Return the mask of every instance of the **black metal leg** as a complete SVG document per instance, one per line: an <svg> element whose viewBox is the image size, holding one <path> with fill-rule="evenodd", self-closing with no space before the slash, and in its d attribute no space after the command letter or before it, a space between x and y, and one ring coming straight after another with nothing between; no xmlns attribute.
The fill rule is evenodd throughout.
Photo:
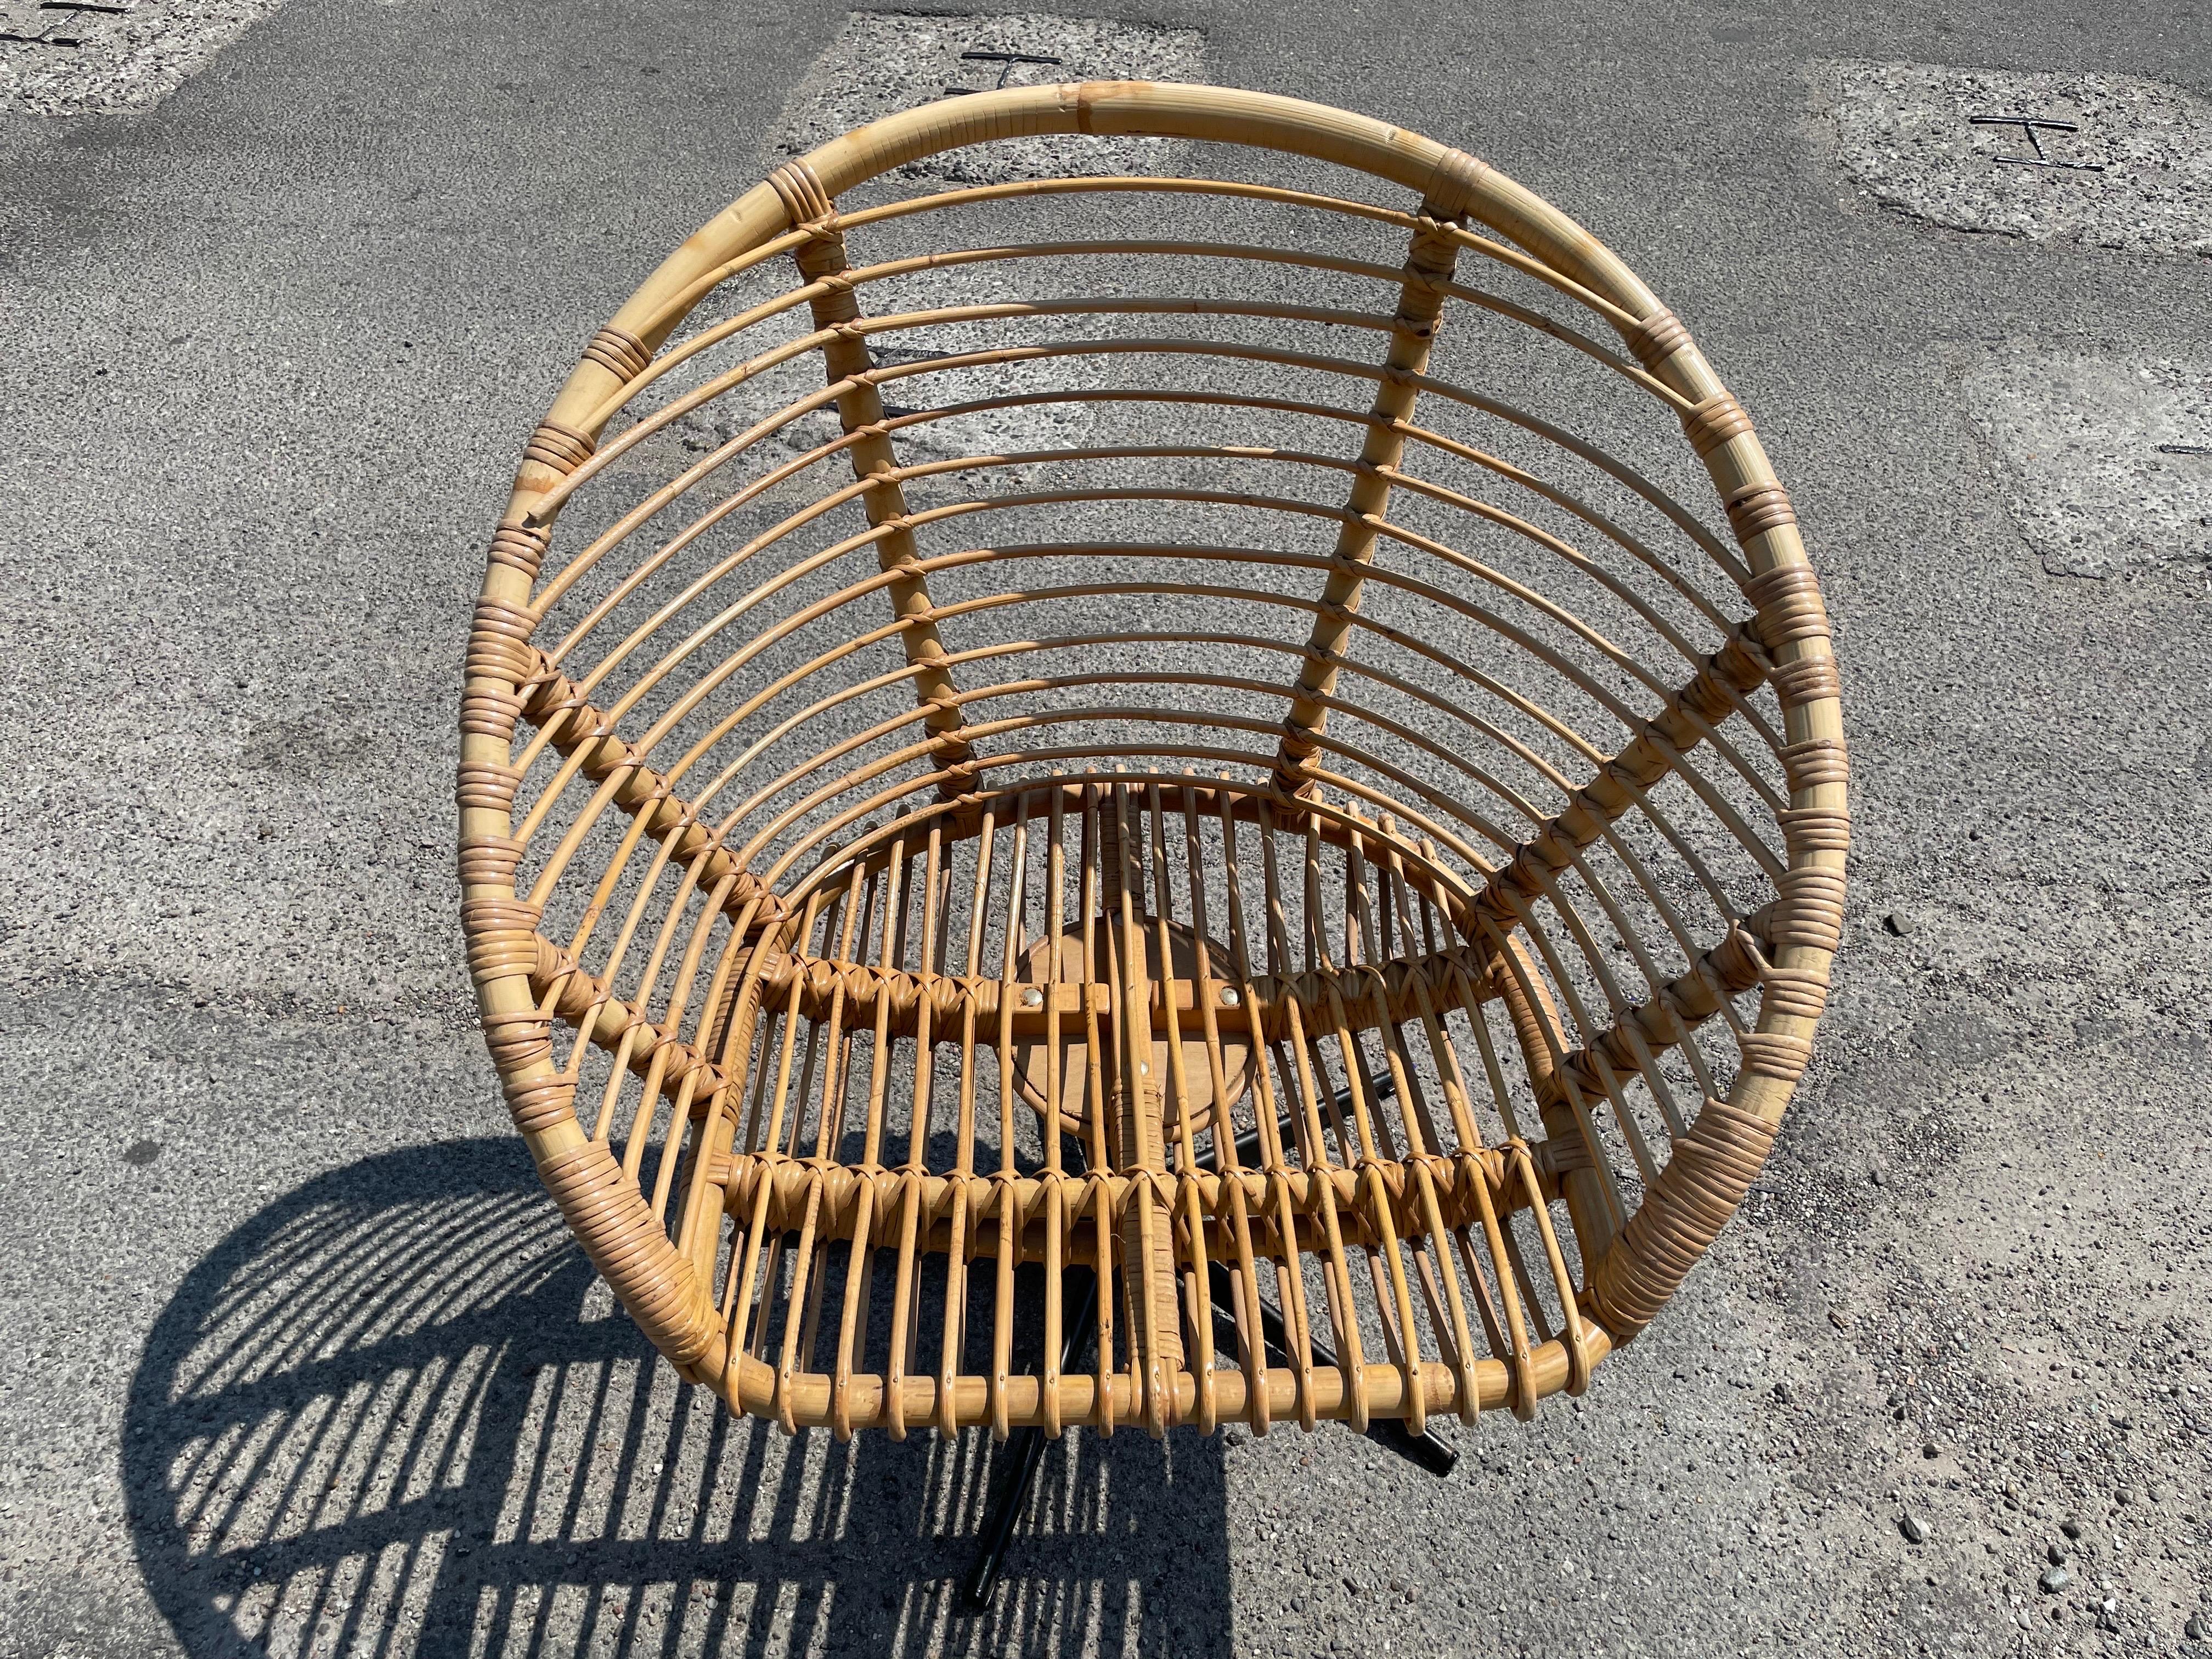
<svg viewBox="0 0 2212 1659"><path fill-rule="evenodd" d="M1006 1468L981 1531L980 1550L961 1586L961 1603L970 1613L987 1611L1003 1568L1005 1556L1045 1451L1043 1430L1033 1425L1018 1429L1010 1436L1003 1455ZM1066 1323L1060 1368L1065 1372L1079 1361L1096 1330L1099 1279L1095 1272L1075 1267L1069 1272L1086 1282L1073 1303L1073 1316Z"/></svg>
<svg viewBox="0 0 2212 1659"><path fill-rule="evenodd" d="M1459 1454L1431 1429L1416 1436L1400 1418L1371 1420L1367 1437L1394 1450L1440 1478L1453 1473ZM1289 1360L1291 1350L1287 1330L1279 1313L1261 1302L1257 1310L1264 1340ZM1215 1304L1234 1309L1234 1279L1224 1263L1213 1262L1210 1291ZM1236 1145L1239 1163L1257 1166L1262 1158L1257 1127L1239 1137ZM1333 1351L1316 1337L1310 1344L1315 1364L1334 1368L1338 1362ZM1395 1093L1395 1079L1388 1076L1374 1080L1374 1090L1378 1097L1387 1098ZM1339 1097L1339 1109L1348 1109L1352 1102L1348 1095Z"/></svg>
<svg viewBox="0 0 2212 1659"><path fill-rule="evenodd" d="M1431 1429L1415 1436L1401 1418L1372 1419L1366 1437L1396 1452L1438 1478L1451 1474L1460 1454ZM1264 1341L1289 1364L1291 1346L1286 1327L1279 1313L1263 1301L1259 1304L1258 1316ZM1212 1296L1217 1305L1234 1309L1235 1278L1226 1263L1212 1262ZM1333 1350L1316 1336L1311 1341L1312 1359L1317 1367L1334 1367L1338 1362Z"/></svg>

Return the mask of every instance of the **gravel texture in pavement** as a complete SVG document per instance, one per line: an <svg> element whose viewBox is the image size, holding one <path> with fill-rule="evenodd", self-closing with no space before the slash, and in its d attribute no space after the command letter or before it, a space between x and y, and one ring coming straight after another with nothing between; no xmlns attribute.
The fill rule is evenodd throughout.
<svg viewBox="0 0 2212 1659"><path fill-rule="evenodd" d="M1839 163L1881 204L1938 226L2040 240L2065 240L2098 246L2212 257L2212 106L2175 84L2087 73L2032 73L1910 63L1840 63L1822 76Z"/></svg>
<svg viewBox="0 0 2212 1659"><path fill-rule="evenodd" d="M2055 357L2011 362L1970 378L1966 387L1976 422L2008 487L2008 508L2021 535L2050 574L2100 579L2164 563L2199 570L2212 563L2212 362Z"/></svg>
<svg viewBox="0 0 2212 1659"><path fill-rule="evenodd" d="M0 0L0 110L48 118L143 110L157 103L281 0Z"/></svg>

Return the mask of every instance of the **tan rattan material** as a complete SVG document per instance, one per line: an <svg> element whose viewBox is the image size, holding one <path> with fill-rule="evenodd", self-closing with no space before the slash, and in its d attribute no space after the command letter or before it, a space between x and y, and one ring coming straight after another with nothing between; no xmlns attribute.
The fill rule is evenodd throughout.
<svg viewBox="0 0 2212 1659"><path fill-rule="evenodd" d="M475 614L462 714L460 865L470 963L509 1106L563 1215L633 1316L683 1374L788 1427L1250 1424L1533 1411L1655 1318L1753 1182L1808 1057L1838 935L1848 832L1844 750L1827 623L1790 505L1747 420L1671 313L1578 226L1473 157L1369 118L1271 96L1196 87L1104 82L954 98L878 122L777 169L679 248L595 337L526 450ZM1010 136L1091 133L1218 141L1340 165L1366 199L1228 179L1107 178L1073 176L899 198L884 188L915 157ZM1060 1370L1066 1268L1110 1261L1095 1364ZM1269 238L1164 234L1231 209Z"/></svg>

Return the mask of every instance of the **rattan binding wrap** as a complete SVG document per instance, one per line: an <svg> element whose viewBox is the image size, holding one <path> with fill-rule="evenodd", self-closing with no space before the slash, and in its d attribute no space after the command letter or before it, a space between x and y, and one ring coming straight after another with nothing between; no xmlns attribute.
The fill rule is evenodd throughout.
<svg viewBox="0 0 2212 1659"><path fill-rule="evenodd" d="M1168 1426L1530 1412L1652 1321L1755 1180L1809 1051L1839 933L1848 831L1844 753L1827 621L1786 492L1683 324L1579 227L1475 159L1369 118L1271 96L1197 87L1112 83L983 93L893 116L779 168L682 246L595 337L528 446L492 548L468 653L459 788L464 918L487 1037L515 1119L561 1211L635 1319L684 1375L788 1427ZM855 188L950 147L1065 132L1225 141L1337 163L1370 179L1376 201L1200 179L1066 177L839 206ZM1471 385L1437 355L1480 325L1578 365L1641 423L1634 465L1515 402L1512 375ZM1281 216L1266 245L1127 234L1146 202ZM1096 1358L1058 1367L1068 1272L1109 1261ZM1685 464L1712 495L1692 505L1641 471ZM1055 214L1121 212L1106 234L1068 235ZM1042 1332L1043 1364L1024 1371L1016 1316Z"/></svg>

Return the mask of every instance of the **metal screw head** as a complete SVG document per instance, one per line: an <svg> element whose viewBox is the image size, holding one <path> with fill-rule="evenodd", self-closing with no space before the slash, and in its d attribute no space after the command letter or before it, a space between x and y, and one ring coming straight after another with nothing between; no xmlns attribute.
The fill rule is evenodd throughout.
<svg viewBox="0 0 2212 1659"><path fill-rule="evenodd" d="M1241 1002L1241 994L1235 987L1225 985L1220 988L1219 999L1224 1006L1232 1007L1239 1006Z"/></svg>
<svg viewBox="0 0 2212 1659"><path fill-rule="evenodd" d="M1035 986L1024 989L1021 995L1021 1001L1023 1006L1029 1008L1036 1008L1042 1006L1044 999L1042 990Z"/></svg>

